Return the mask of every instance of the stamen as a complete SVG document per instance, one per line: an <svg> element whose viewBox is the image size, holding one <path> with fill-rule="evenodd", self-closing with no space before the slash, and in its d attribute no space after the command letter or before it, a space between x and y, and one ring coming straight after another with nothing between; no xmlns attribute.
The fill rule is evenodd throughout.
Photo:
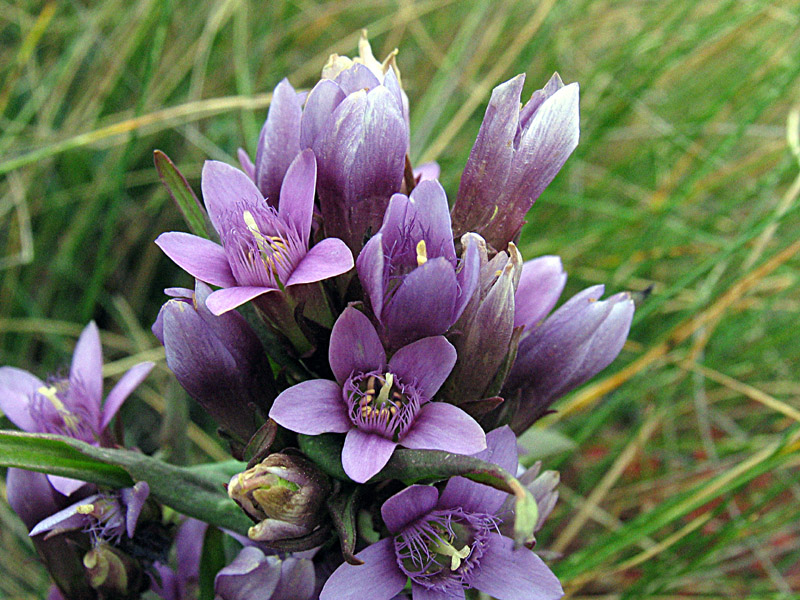
<svg viewBox="0 0 800 600"><path fill-rule="evenodd" d="M76 507L76 512L85 515L94 513L95 507L93 504L84 504Z"/></svg>
<svg viewBox="0 0 800 600"><path fill-rule="evenodd" d="M46 387L42 386L36 391L40 394L48 400L49 400L63 421L65 426L68 429L74 432L78 432L79 419L69 411L61 400L57 397L57 388L53 386Z"/></svg>
<svg viewBox="0 0 800 600"><path fill-rule="evenodd" d="M420 240L416 246L416 254L417 266L421 266L426 263L428 259L427 255L427 251L426 244L424 240Z"/></svg>

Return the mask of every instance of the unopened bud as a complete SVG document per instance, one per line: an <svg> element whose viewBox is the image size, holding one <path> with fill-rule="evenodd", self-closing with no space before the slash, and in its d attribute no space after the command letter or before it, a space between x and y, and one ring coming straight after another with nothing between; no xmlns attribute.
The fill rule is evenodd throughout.
<svg viewBox="0 0 800 600"><path fill-rule="evenodd" d="M331 490L328 478L309 461L300 457L283 454L272 454L255 466L233 477L228 485L228 493L257 524L249 529L248 536L255 541L271 541L301 536L311 532L320 522L320 510Z"/></svg>
<svg viewBox="0 0 800 600"><path fill-rule="evenodd" d="M92 549L84 556L83 563L89 577L90 585L100 593L103 598L111 598L123 600L137 598L147 586L147 580L138 561L107 544L100 544Z"/></svg>

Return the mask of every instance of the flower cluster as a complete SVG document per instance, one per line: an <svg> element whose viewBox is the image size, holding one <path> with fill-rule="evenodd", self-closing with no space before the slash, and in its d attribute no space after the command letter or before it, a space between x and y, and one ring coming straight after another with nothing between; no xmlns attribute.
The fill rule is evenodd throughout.
<svg viewBox="0 0 800 600"><path fill-rule="evenodd" d="M215 575L216 598L243 600L259 598L449 600L486 594L499 600L554 599L563 595L558 579L532 550L536 532L557 503L558 473L519 466L516 437L550 411L555 401L608 366L622 350L633 317L634 303L626 291L602 300L603 286L586 288L554 310L567 280L558 256L524 259L517 245L526 214L579 142L578 84L565 85L557 74L521 105L524 76L518 76L494 89L451 208L436 165L413 166L409 158L409 105L393 53L380 63L363 36L357 58L332 55L309 93L298 93L286 79L278 84L252 160L240 149L240 169L218 161L207 161L201 172L202 205L193 206L207 221L206 231L161 233L155 244L194 279L194 289L172 288L152 328L180 385L215 421L241 467L226 486L229 496L253 522L240 554ZM69 378L45 383L15 368L0 368L0 407L21 429L67 435L95 445L111 445L107 427L122 401L152 366L137 366L115 386L101 410L100 355L96 328L91 324L80 339ZM51 491L37 478L39 500L11 502L21 517L37 505L28 522L34 536L55 538L77 530L91 537L93 555L83 560L96 598L113 595L91 578L101 562L116 597L134 597L144 587L141 577L121 592L121 577L133 572L128 559L147 490L145 482L117 493L88 487L75 496L82 483L50 475ZM177 572L163 553L145 562L153 589L164 598L191 597L204 560L199 549L214 529L190 520L178 532ZM21 495L11 472L9 497ZM58 582L62 595L78 598L66 584Z"/></svg>

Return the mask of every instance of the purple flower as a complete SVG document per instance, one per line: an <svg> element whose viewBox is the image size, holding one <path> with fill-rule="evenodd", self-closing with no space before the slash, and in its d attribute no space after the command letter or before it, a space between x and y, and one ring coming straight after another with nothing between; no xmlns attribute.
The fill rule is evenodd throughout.
<svg viewBox="0 0 800 600"><path fill-rule="evenodd" d="M477 285L480 271L479 251L476 243L466 243L461 262L457 258L452 233L446 195L438 181L422 181L412 192L410 197L396 193L391 199L380 229L366 244L357 259L359 277L369 298L373 312L383 327L390 346L397 347L423 337L444 334L463 312ZM480 238L471 236L468 241L472 242Z"/></svg>
<svg viewBox="0 0 800 600"><path fill-rule="evenodd" d="M133 539L138 520L149 494L149 485L141 480L132 487L107 494L95 494L81 500L39 522L30 532L30 537L46 533L48 537L68 531L81 530L89 533L94 543L107 542L118 543L124 534Z"/></svg>
<svg viewBox="0 0 800 600"><path fill-rule="evenodd" d="M244 547L232 562L217 574L215 580L215 600L312 600L315 596L315 573L312 561L305 558L288 557L282 560L275 556L267 556L257 547Z"/></svg>
<svg viewBox="0 0 800 600"><path fill-rule="evenodd" d="M234 438L245 444L263 423L272 400L277 393L269 362L264 349L256 333L238 312L230 311L218 316L213 315L206 306L206 300L213 291L205 284L197 280L195 293L188 289L172 288L165 291L175 297L164 304L153 326L153 332L165 348L167 365L187 392Z"/></svg>
<svg viewBox="0 0 800 600"><path fill-rule="evenodd" d="M318 190L326 234L342 238L355 253L362 247L365 234L378 228L391 195L400 190L404 174L409 135L407 99L400 85L392 54L383 64L375 60L365 36L359 44L360 56L354 60L333 55L323 71L322 78L308 94L300 125L300 147L313 149L319 165Z"/></svg>
<svg viewBox="0 0 800 600"><path fill-rule="evenodd" d="M450 478L442 493L432 486L413 485L388 499L381 508L382 517L392 536L369 546L356 555L365 564L357 566L344 563L331 575L321 593L320 600L355 600L366 597L376 600L389 600L401 591L410 578L413 600L441 600L464 599L466 589L476 589L500 600L547 600L560 598L563 593L557 578L531 550L524 548L514 549L513 541L497 532L504 516L500 513L507 494L461 477ZM514 473L517 465L516 438L507 427L487 434L488 448L476 456L492 462Z"/></svg>
<svg viewBox="0 0 800 600"><path fill-rule="evenodd" d="M465 454L476 452L485 447L485 436L479 425L461 409L446 403L430 401L451 371L456 358L455 348L442 336L424 338L399 349L388 362L376 330L366 316L354 308L348 307L333 326L328 359L336 381L320 380L305 381L282 392L275 401L269 416L285 428L300 433L314 435L328 432L347 433L342 454L343 469L352 480L363 483L380 471L389 459L397 445L417 449L436 449Z"/></svg>
<svg viewBox="0 0 800 600"><path fill-rule="evenodd" d="M486 243L476 234L468 233L462 239L475 238L482 262L480 281L464 312L453 328L455 334L451 337L458 354L458 359L452 373L444 387L444 391L447 401L460 405L483 399L490 395L490 388L498 376L498 371L506 363L511 344L515 318L515 292L522 268L522 257L515 245L511 242L508 247L508 253L501 251L488 261Z"/></svg>
<svg viewBox="0 0 800 600"><path fill-rule="evenodd" d="M456 236L471 231L479 232L493 248L500 251L519 234L526 214L540 194L556 175L577 145L579 136L578 83L565 86L555 73L545 87L533 93L529 101L520 109L520 99L525 75L520 75L496 87L493 91L484 119L464 170L453 212L453 223Z"/></svg>
<svg viewBox="0 0 800 600"><path fill-rule="evenodd" d="M340 239L326 238L308 250L314 204L316 164L312 151L304 151L295 158L288 170L281 189L278 211L266 203L261 193L246 174L233 167L217 161L206 161L202 175L203 196L212 224L220 236L222 246L208 240L182 232L168 232L159 236L156 242L169 257L198 280L224 288L209 294L206 303L212 314L220 315L264 294L281 291L298 285L317 282L346 272L353 267L352 254Z"/></svg>
<svg viewBox="0 0 800 600"><path fill-rule="evenodd" d="M557 257L543 257L525 264L516 297L518 309L516 324L525 327L514 363L501 393L503 397L518 404L511 424L514 431L521 432L546 413L554 401L592 377L611 363L621 350L628 335L634 311L634 304L629 293L623 292L601 301L605 286L599 285L590 287L575 295L546 319L542 320L555 303L566 278Z"/></svg>
<svg viewBox="0 0 800 600"><path fill-rule="evenodd" d="M154 366L153 362L143 362L130 369L118 382L110 392L103 404L102 351L98 329L94 322L90 322L81 334L74 351L69 377L52 377L46 383L26 371L12 367L0 367L0 408L11 421L24 431L65 435L95 445L109 445L111 436L106 429L126 398L143 380ZM57 491L67 496L82 486L85 482L54 475L46 475L50 482Z"/></svg>
<svg viewBox="0 0 800 600"><path fill-rule="evenodd" d="M164 600L184 600L198 597L200 565L205 537L208 525L201 521L194 519L186 519L179 528L175 540L177 569L175 570L162 563L155 563L154 567L159 577L153 578L152 587L153 592Z"/></svg>

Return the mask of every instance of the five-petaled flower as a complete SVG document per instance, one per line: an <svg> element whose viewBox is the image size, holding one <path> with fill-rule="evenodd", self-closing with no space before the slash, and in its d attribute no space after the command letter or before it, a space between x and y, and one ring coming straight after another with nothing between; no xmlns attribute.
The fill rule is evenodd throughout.
<svg viewBox="0 0 800 600"><path fill-rule="evenodd" d="M210 219L222 242L221 246L207 239L181 232L169 232L160 235L155 242L169 257L197 279L222 288L209 295L205 303L213 314L220 315L264 294L278 292L298 285L318 282L346 272L353 267L352 253L338 238L325 238L309 249L309 243L314 207L316 164L313 152L306 150L297 156L288 169L281 188L278 210L269 205L253 182L244 172L221 162L207 161L203 169L201 187Z"/></svg>
<svg viewBox="0 0 800 600"><path fill-rule="evenodd" d="M299 433L314 435L328 432L347 433L342 454L342 465L348 477L362 484L381 470L388 461L397 445L415 449L435 449L464 454L473 453L485 448L485 436L480 426L462 410L450 404L430 401L451 371L456 359L455 348L442 336L427 337L399 349L387 363L386 354L374 326L364 314L349 306L335 323L331 335L329 359L336 381L317 379L302 382L282 392L276 399L270 413L271 418L286 428Z"/></svg>
<svg viewBox="0 0 800 600"><path fill-rule="evenodd" d="M389 600L401 591L410 579L413 600L463 600L467 589L476 589L500 600L555 600L564 594L557 578L536 554L524 546L515 550L513 541L498 532L503 519L502 508L508 494L462 477L450 478L441 493L433 486L413 485L390 497L381 508L382 518L391 535L369 546L355 556L365 563L361 565L343 564L328 578L319 600L357 600L366 597L376 600ZM508 471L515 472L517 465L516 437L506 426L486 434L488 448L475 457L497 464Z"/></svg>
<svg viewBox="0 0 800 600"><path fill-rule="evenodd" d="M103 402L102 350L98 329L94 322L90 322L81 334L75 349L68 377L50 377L46 383L26 371L13 367L0 367L0 408L15 425L28 432L59 434L97 445L109 445L111 441L107 428L126 398L143 381L155 364L151 362L143 362L131 368L117 383ZM56 475L47 475L49 481L57 491L67 496L85 484L81 481Z"/></svg>

